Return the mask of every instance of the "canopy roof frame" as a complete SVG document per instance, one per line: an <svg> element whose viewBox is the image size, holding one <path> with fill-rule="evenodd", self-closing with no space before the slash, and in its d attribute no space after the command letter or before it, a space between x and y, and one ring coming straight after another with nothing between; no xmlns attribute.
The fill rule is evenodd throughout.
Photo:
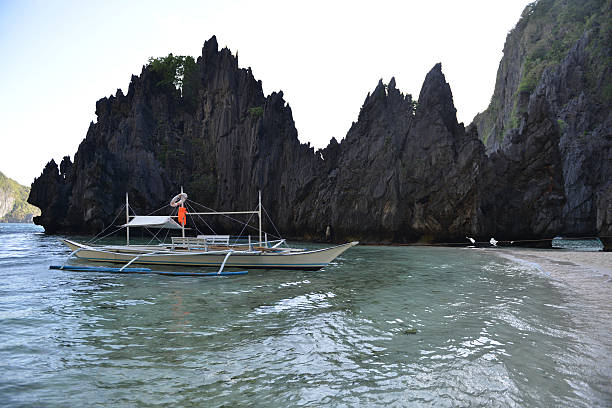
<svg viewBox="0 0 612 408"><path fill-rule="evenodd" d="M137 215L135 216L130 216L131 220L122 226L127 228L134 227L163 228L172 229L182 229L182 226L173 220L171 216L141 216Z"/></svg>

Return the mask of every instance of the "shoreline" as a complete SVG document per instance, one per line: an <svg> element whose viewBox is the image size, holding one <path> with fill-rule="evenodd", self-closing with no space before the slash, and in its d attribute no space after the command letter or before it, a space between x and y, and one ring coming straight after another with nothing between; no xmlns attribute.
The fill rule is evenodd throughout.
<svg viewBox="0 0 612 408"><path fill-rule="evenodd" d="M508 249L504 248L495 250L495 253L504 258L515 261L521 261L536 265L544 272L549 275L557 277L562 277L570 272L582 274L591 277L595 275L606 277L612 282L612 253L601 251L582 251L558 249L540 249L522 248Z"/></svg>

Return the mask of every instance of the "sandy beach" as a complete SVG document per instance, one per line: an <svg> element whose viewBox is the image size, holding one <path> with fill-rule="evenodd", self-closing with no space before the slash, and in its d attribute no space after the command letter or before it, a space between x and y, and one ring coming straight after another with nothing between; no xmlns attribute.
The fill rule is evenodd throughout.
<svg viewBox="0 0 612 408"><path fill-rule="evenodd" d="M586 344L590 342L602 345L591 350L600 362L596 368L602 378L612 375L612 362L609 356L612 349L612 340L610 336L612 329L612 252L596 252L561 250L511 249L497 249L497 254L512 261L525 264L538 269L560 290L564 306L570 313L571 319L581 330L577 341Z"/></svg>
<svg viewBox="0 0 612 408"><path fill-rule="evenodd" d="M612 278L612 252L575 251L563 250L512 249L503 248L496 251L498 254L509 259L517 259L537 264L543 271L552 276L561 276L570 270L577 272L581 270L586 274L591 272L597 275L606 275Z"/></svg>
<svg viewBox="0 0 612 408"><path fill-rule="evenodd" d="M567 307L572 310L573 319L580 322L586 328L584 332L596 337L607 346L606 350L611 350L612 344L609 335L612 329L612 324L610 318L612 314L612 252L575 251L565 250L512 249L501 248L496 250L497 255L518 263L524 264L537 269L550 279L551 283L558 287L564 295ZM612 370L609 360L606 364L606 370Z"/></svg>

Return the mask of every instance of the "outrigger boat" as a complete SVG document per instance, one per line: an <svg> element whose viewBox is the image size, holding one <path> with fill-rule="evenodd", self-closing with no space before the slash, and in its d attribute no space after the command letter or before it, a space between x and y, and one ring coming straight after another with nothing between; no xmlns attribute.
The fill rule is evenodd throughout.
<svg viewBox="0 0 612 408"><path fill-rule="evenodd" d="M207 274L236 274L236 272L223 272L224 268L253 268L317 270L326 266L349 248L359 243L351 242L326 248L312 250L288 247L282 238L268 241L267 234L262 231L262 208L260 191L257 211L234 211L226 212L208 211L204 212L188 211L184 205L188 195L182 192L172 199L169 206L178 207L178 214L166 216L142 216L129 214L129 201L126 193L126 223L120 227L126 229L126 244L95 246L66 239L62 241L72 250L69 258L73 256L86 261L123 263L122 268L108 268L121 272L131 271L144 273L151 270L144 268L127 268L133 264L193 266L204 267L219 267L218 272ZM250 238L233 239L228 235L198 235L194 237L185 236L187 216L235 215L246 214L257 215L259 219L258 240L253 242ZM166 228L172 230L181 230L181 236L171 237L171 243L162 242L156 245L130 245L130 229L135 227L154 228ZM84 270L99 270L99 268L86 266ZM56 269L66 269L69 267L52 267Z"/></svg>

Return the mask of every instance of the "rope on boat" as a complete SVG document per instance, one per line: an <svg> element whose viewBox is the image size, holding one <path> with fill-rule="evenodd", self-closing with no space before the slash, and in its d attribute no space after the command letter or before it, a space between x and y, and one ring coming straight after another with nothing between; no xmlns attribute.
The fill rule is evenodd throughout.
<svg viewBox="0 0 612 408"><path fill-rule="evenodd" d="M105 235L100 237L95 241L91 242L92 244L101 240L107 237L116 233L126 227L121 226L115 230Z"/></svg>
<svg viewBox="0 0 612 408"><path fill-rule="evenodd" d="M213 233L213 234L217 235L217 234L211 226L198 214L197 216ZM189 206L187 202L185 204L188 209L192 212L194 213L198 211L191 211L191 210L195 210L193 207ZM201 232L196 226L196 230L201 234ZM188 199L187 201L193 201ZM194 225L196 225L195 223L194 221Z"/></svg>
<svg viewBox="0 0 612 408"><path fill-rule="evenodd" d="M86 242L87 243L94 243L98 241L94 241L97 237L103 233L109 228L114 225L114 224L117 219L121 214L125 207L125 205L122 205L120 209L118 210L117 214L111 223L105 228L101 231L95 236Z"/></svg>
<svg viewBox="0 0 612 408"><path fill-rule="evenodd" d="M271 235L276 238L281 239L282 239L282 237L279 231L276 227L272 219L267 212L264 206L262 204L262 208L266 216L273 227L277 234L279 234L278 236L274 236L272 233Z"/></svg>
<svg viewBox="0 0 612 408"><path fill-rule="evenodd" d="M198 234L202 234L202 233L199 229L196 222L194 221L192 221L192 223L194 227ZM190 209L187 204L188 203L185 203L185 206L189 211ZM186 227L187 223L188 218L186 218Z"/></svg>
<svg viewBox="0 0 612 408"><path fill-rule="evenodd" d="M250 222L253 217L255 214L256 213L252 213L247 221L247 222L243 227L239 234L234 241L234 243L235 245L242 236L242 232L243 233L247 225L250 225Z"/></svg>
<svg viewBox="0 0 612 408"><path fill-rule="evenodd" d="M149 245L153 242L154 238L155 240L156 238L159 243L165 243L165 241L170 230L168 228L166 231L163 241L157 238L157 235L159 235L163 229L159 228L158 232L154 234L148 229L149 228L144 227L147 232L153 236L149 242L146 244ZM174 209L171 214L172 216L177 211L179 210L175 209ZM154 213L149 214L150 215Z"/></svg>
<svg viewBox="0 0 612 408"><path fill-rule="evenodd" d="M112 222L97 234L86 242L88 244L94 244L107 237L115 234L126 227L121 226L104 235L103 234L114 225L118 218L126 207L125 203L118 210ZM238 236L234 241L234 245L238 242L247 227L255 231L260 231L255 227L249 224L255 214L250 216L246 223L228 215L224 214L219 214L233 221L243 225L243 228ZM268 220L273 227L277 235L268 233L272 238L282 240L280 232L262 204L262 209ZM162 241L157 236L161 233L161 229L155 234L145 227L145 230L153 236L147 245L149 245L155 240L161 243L164 243L170 231L168 229ZM218 212L210 208L205 205L187 198L185 205L191 212L197 212L194 208L187 203L188 202L198 205L207 210L213 212ZM208 227L213 234L217 234L211 226L199 215L197 215L198 219ZM146 215L152 215L170 206L167 204L151 212ZM136 215L136 211L128 204L127 211L131 214ZM194 220L193 224L198 233L202 234ZM171 215L177 210L174 208Z"/></svg>
<svg viewBox="0 0 612 408"><path fill-rule="evenodd" d="M122 213L125 210L126 206L124 203L119 209L115 217L112 222L108 225L101 231L93 237L84 243L95 243L103 239L120 231L125 227L121 226L106 235L100 236L102 234L115 224L116 220ZM146 215L152 215L169 206L168 204L167 204ZM153 237L149 242L149 244L154 240L159 233L154 234L147 229L147 230ZM135 216L137 212L129 205L129 209ZM167 238L169 231L167 231L164 240ZM160 243L165 241L158 240Z"/></svg>
<svg viewBox="0 0 612 408"><path fill-rule="evenodd" d="M152 237L147 244L148 245L152 245L150 244L154 241L152 240L156 240L160 243L164 243L156 236L162 231L161 227L155 234L146 227L143 227L148 233L152 235Z"/></svg>
<svg viewBox="0 0 612 408"><path fill-rule="evenodd" d="M167 228L166 233L164 237L163 241L165 244L168 234L169 236L170 230L171 229L168 229Z"/></svg>
<svg viewBox="0 0 612 408"><path fill-rule="evenodd" d="M237 219L225 214L220 213L218 214L233 221L244 225L243 232L247 227L259 232L258 228L257 228ZM262 204L263 210L274 227L279 236L269 233L270 236L274 238L281 239L280 233L276 227L273 223L270 217L267 213L265 209ZM213 212L219 212L210 208L205 205L190 199L187 199L187 201L200 206L208 211ZM200 216L199 218L204 222L204 221Z"/></svg>
<svg viewBox="0 0 612 408"><path fill-rule="evenodd" d="M119 216L126 207L125 203L124 205L122 205L117 215L111 224L110 224L102 231L93 238L86 242L87 243L95 243L107 237L116 233L125 228L123 225L107 234L100 237L96 239L96 237L105 231L111 226L113 226L113 225ZM131 209L134 214L135 215L136 215L135 211L129 205L128 211Z"/></svg>
<svg viewBox="0 0 612 408"><path fill-rule="evenodd" d="M200 203L194 201L190 199L186 200L189 201L200 206L205 209L211 212L220 213L217 215L220 215L233 221L255 230L255 231L259 231L258 229L230 216L219 212L204 205ZM199 217L199 218L203 221L201 217Z"/></svg>
<svg viewBox="0 0 612 408"><path fill-rule="evenodd" d="M161 210L167 207L171 207L169 206L171 205L167 204L154 211L146 215L152 215Z"/></svg>

